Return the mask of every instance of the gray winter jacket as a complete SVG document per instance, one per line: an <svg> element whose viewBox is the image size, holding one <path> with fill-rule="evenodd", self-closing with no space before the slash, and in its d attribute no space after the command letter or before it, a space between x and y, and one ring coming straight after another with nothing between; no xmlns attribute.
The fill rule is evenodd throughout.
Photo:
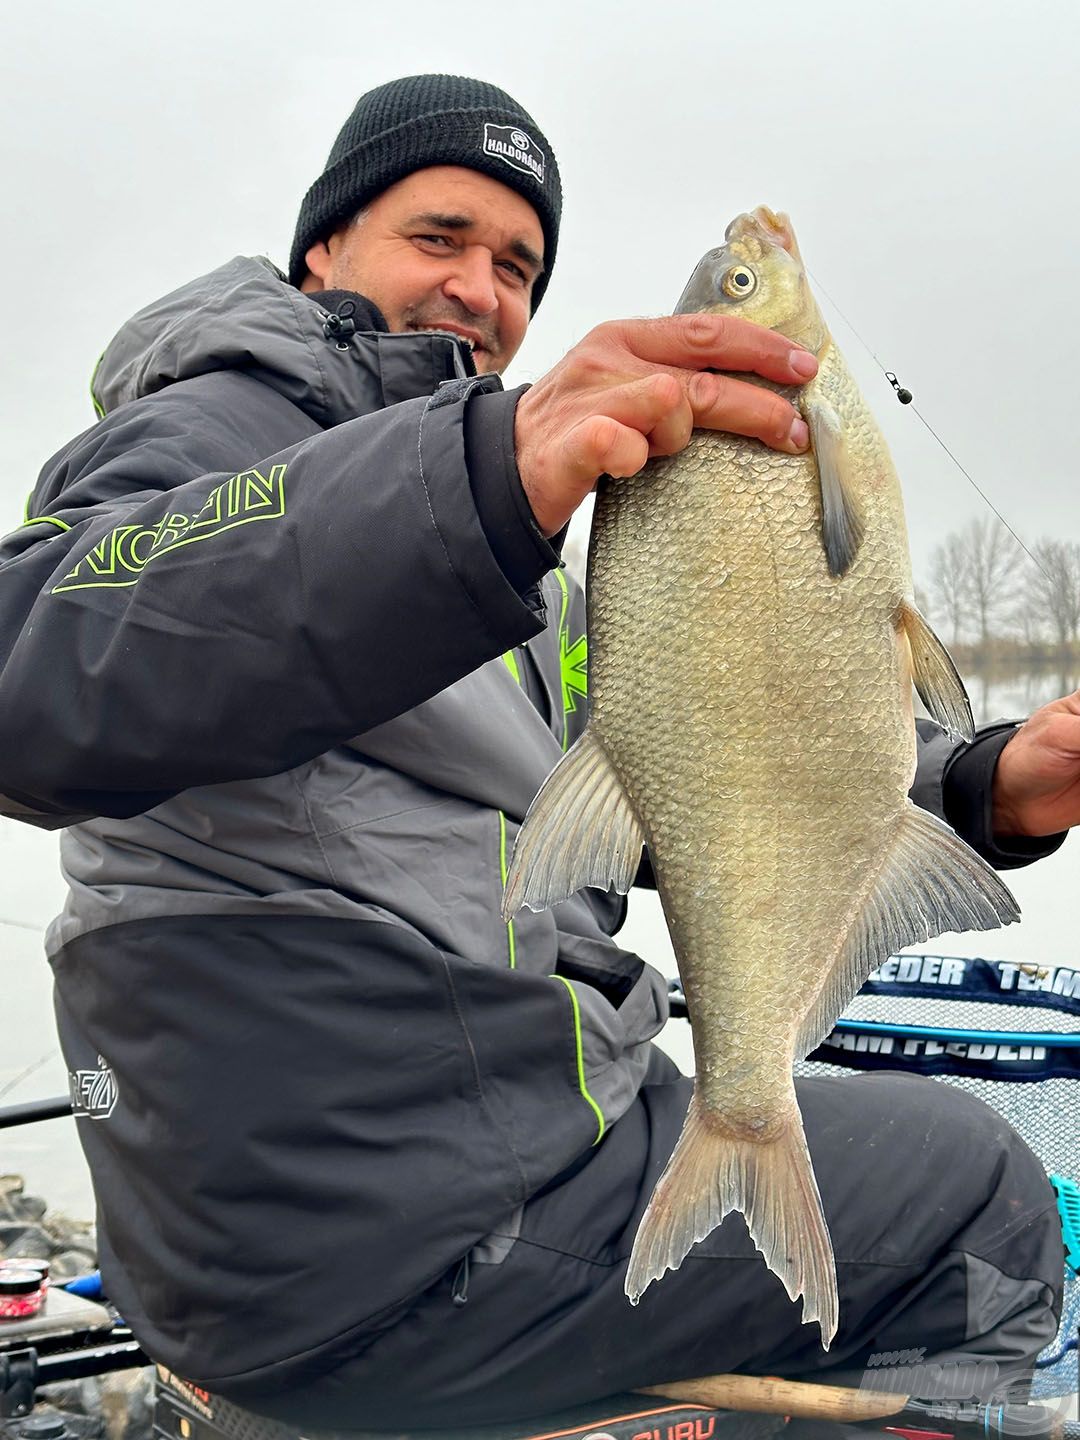
<svg viewBox="0 0 1080 1440"><path fill-rule="evenodd" d="M239 259L138 314L103 355L93 386L104 417L46 467L23 525L0 551L0 597L7 650L2 688L20 702L0 723L5 812L70 826L61 842L70 900L48 935L60 1027L99 1201L102 1261L109 1293L156 1360L226 1390L231 1376L295 1382L380 1326L598 1139L631 1102L667 1007L663 979L609 940L624 904L595 892L504 926L497 909L515 831L542 779L584 724L584 623L580 594L558 569L520 596L507 582L479 519L473 488L517 482L508 435L515 398L472 378L467 350L445 335L346 334L262 262ZM465 411L476 406L485 445L471 474ZM537 576L558 558L538 536L522 538L541 556Z"/></svg>
<svg viewBox="0 0 1080 1440"><path fill-rule="evenodd" d="M108 1292L154 1359L238 1399L327 1370L403 1314L414 1298L494 1230L512 1233L514 1211L603 1137L633 1100L666 1008L664 979L612 941L625 905L594 890L505 927L497 911L513 837L540 782L584 725L585 649L582 601L524 508L512 453L513 396L474 374L466 348L447 335L363 331L287 285L265 261L238 259L137 314L102 356L93 387L102 418L45 467L22 525L0 547L0 813L59 826L70 900L48 934L62 1041L99 1204L100 1244ZM954 747L932 734L916 798L940 813Z"/></svg>

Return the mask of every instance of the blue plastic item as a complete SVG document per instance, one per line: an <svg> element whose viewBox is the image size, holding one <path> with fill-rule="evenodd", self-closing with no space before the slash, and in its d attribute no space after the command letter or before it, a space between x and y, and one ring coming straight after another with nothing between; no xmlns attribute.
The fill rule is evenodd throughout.
<svg viewBox="0 0 1080 1440"><path fill-rule="evenodd" d="M1080 1183L1060 1175L1050 1175L1050 1181L1057 1197L1057 1203L1061 1221L1066 1254L1066 1261L1073 1273L1074 1277L1080 1275Z"/></svg>
<svg viewBox="0 0 1080 1440"><path fill-rule="evenodd" d="M96 1270L85 1275L77 1277L63 1284L62 1288L68 1292L90 1300L100 1300L102 1296L102 1283L100 1270Z"/></svg>
<svg viewBox="0 0 1080 1440"><path fill-rule="evenodd" d="M921 1025L840 1018L835 1023L835 1028L840 1031L864 1032L905 1037L920 1037L944 1041L971 1041L983 1043L1000 1043L1018 1045L1043 1045L1064 1048L1080 1048L1080 1034L1058 1031L1043 1032L1031 1031L1002 1031L979 1029L960 1029Z"/></svg>

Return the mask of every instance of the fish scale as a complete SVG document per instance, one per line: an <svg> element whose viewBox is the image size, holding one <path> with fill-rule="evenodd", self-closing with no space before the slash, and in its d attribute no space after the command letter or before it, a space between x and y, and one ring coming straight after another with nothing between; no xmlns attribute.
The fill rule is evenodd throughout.
<svg viewBox="0 0 1080 1440"><path fill-rule="evenodd" d="M970 708L951 661L914 607L901 491L887 448L819 314L787 219L763 208L729 225L725 245L702 259L679 309L728 309L781 331L818 354L819 375L791 397L808 418L813 453L790 457L748 438L698 431L681 452L598 488L588 561L589 721L585 733L542 787L521 828L507 880L503 914L553 904L584 884L628 890L647 844L693 1027L697 1076L684 1130L640 1224L625 1284L632 1303L736 1208L768 1263L829 1346L839 1321L834 1258L795 1095L791 1065L817 1044L866 977L891 951L950 929L991 928L1018 918L1016 903L994 872L942 823L907 800L916 760L912 682L934 716L952 732L971 737ZM731 294L735 276L753 276L753 295ZM603 776L603 804L592 798Z"/></svg>
<svg viewBox="0 0 1080 1440"><path fill-rule="evenodd" d="M590 565L591 721L628 793L637 800L691 1013L702 1018L695 1028L696 1056L707 1100L730 1118L738 1111L761 1112L765 1095L793 1104L790 1081L795 1039L810 996L821 988L824 957L836 955L855 892L865 887L867 860L836 877L840 850L863 858L878 815L894 817L914 771L914 733L896 722L904 707L894 644L851 647L850 626L831 618L841 602L866 630L879 632L903 591L883 596L877 568L858 566L842 603L821 551L817 474L812 461L777 454L755 441L734 442L699 433L684 452L629 480L608 483L598 498ZM862 694L879 697L891 685L897 699L891 710L878 704L858 739L829 713ZM643 567L653 576L649 586L680 642L658 653L645 642L652 629L639 593ZM820 654L801 625L792 632L784 619L797 605L809 631L846 640L838 655ZM689 508L701 521L692 531L664 527L667 508ZM865 769L864 804L851 804L849 784ZM636 539L649 532L664 554L653 556ZM880 757L896 754L892 768L881 767ZM763 1051L775 1058L768 1069L759 1062Z"/></svg>

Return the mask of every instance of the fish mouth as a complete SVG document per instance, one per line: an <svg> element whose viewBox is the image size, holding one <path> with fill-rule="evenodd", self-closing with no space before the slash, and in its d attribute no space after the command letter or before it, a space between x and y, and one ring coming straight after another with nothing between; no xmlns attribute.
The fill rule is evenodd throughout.
<svg viewBox="0 0 1080 1440"><path fill-rule="evenodd" d="M798 258L798 251L789 217L784 212L777 212L761 204L751 212L740 214L731 221L725 232L725 241L739 241L758 247L768 246L780 248Z"/></svg>

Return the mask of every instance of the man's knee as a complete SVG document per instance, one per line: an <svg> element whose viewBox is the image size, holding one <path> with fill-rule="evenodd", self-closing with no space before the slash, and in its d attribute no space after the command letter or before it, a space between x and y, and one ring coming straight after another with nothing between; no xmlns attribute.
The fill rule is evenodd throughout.
<svg viewBox="0 0 1080 1440"><path fill-rule="evenodd" d="M940 1362L977 1362L995 1366L1003 1382L1023 1374L1056 1333L1063 1289L1064 1249L1054 1195L1042 1165L1019 1134L997 1112L958 1087L928 1078L876 1073L837 1082L841 1093L807 1098L808 1134L818 1123L829 1155L862 1175L833 1186L840 1202L834 1234L840 1267L856 1348L867 1364L871 1354L913 1349ZM830 1180L823 1176L827 1210Z"/></svg>
<svg viewBox="0 0 1080 1440"><path fill-rule="evenodd" d="M1030 1204L1041 1205L1053 1198L1043 1167L1020 1134L996 1110L963 1089L936 1079L893 1072L877 1072L854 1077L804 1080L798 1086L811 1151L819 1150L824 1158L843 1153L846 1168L904 1178L903 1190L966 1193L975 1206L994 1193L1020 1195Z"/></svg>

